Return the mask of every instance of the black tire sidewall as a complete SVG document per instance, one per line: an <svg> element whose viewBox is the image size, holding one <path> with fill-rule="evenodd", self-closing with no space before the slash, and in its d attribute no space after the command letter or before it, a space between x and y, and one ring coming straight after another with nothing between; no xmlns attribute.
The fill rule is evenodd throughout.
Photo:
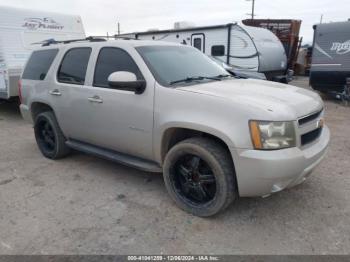
<svg viewBox="0 0 350 262"><path fill-rule="evenodd" d="M169 152L166 157L163 168L164 172L163 173L165 184L169 193L172 198L182 209L195 215L204 217L211 216L217 213L222 209L225 208L229 187L228 188L227 182L226 175L222 167L216 158L209 152L204 148L198 145L189 143L181 143L174 146ZM216 181L216 193L214 199L202 205L194 205L189 202L184 200L176 191L173 183L171 177L172 168L173 168L178 159L186 154L190 154L199 156L202 160L206 161L212 170L214 174Z"/></svg>
<svg viewBox="0 0 350 262"><path fill-rule="evenodd" d="M49 112L43 112L45 113L41 113L36 117L35 121L34 130L36 140L39 148L41 152L44 156L48 158L53 159L57 156L59 148L58 149L59 145L58 140L59 142L58 132L53 113ZM55 147L53 151L50 151L46 150L45 146L43 146L42 142L39 137L39 133L40 131L38 125L39 121L42 121L40 120L44 120L46 121L51 125L55 138Z"/></svg>

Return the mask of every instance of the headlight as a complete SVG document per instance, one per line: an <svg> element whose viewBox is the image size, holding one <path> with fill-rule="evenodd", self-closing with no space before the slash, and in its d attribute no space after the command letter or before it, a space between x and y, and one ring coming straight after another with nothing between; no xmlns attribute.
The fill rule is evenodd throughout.
<svg viewBox="0 0 350 262"><path fill-rule="evenodd" d="M270 150L294 147L296 146L296 140L294 123L292 121L286 122L280 122L258 121L250 121L249 123L251 136L253 144L255 149L264 150Z"/></svg>

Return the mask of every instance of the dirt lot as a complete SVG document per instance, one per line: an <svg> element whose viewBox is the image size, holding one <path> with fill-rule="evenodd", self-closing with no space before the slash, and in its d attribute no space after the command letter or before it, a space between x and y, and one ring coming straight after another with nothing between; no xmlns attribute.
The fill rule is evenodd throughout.
<svg viewBox="0 0 350 262"><path fill-rule="evenodd" d="M161 176L142 172L84 154L76 153L70 157L59 161L51 161L43 158L37 148L31 126L23 122L15 105L4 104L0 105L0 254L95 254L106 253L111 254L178 253L245 254L348 254L350 247L350 107L344 107L332 101L326 101L326 121L332 131L332 139L329 152L326 158L306 182L292 189L279 193L268 198L240 199L225 212L213 218L204 219L191 216L177 208L168 196ZM298 79L294 84L305 85L305 79Z"/></svg>

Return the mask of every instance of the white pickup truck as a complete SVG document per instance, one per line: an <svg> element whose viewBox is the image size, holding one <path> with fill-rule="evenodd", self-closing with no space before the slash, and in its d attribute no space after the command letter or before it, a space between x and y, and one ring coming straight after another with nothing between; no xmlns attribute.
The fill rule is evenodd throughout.
<svg viewBox="0 0 350 262"><path fill-rule="evenodd" d="M22 100L20 108L25 119L34 124L35 137L42 154L51 159L57 159L68 155L71 148L102 157L144 170L154 172L162 172L169 194L181 208L198 216L211 216L224 209L238 197L265 196L302 183L324 156L330 139L330 132L323 120L324 106L320 96L315 92L288 85L260 80L240 79L231 76L220 66L195 48L166 42L124 40L106 41L90 38L85 41L53 44L33 51L22 76L20 91Z"/></svg>

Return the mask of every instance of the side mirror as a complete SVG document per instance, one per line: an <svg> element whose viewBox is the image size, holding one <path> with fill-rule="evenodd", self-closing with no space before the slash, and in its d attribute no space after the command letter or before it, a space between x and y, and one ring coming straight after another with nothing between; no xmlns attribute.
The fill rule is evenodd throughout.
<svg viewBox="0 0 350 262"><path fill-rule="evenodd" d="M137 78L135 74L130 72L124 71L118 71L109 75L108 80L109 86L116 89L126 90L135 92L135 94L142 94L144 91L146 87L146 81L144 80L137 80Z"/></svg>

